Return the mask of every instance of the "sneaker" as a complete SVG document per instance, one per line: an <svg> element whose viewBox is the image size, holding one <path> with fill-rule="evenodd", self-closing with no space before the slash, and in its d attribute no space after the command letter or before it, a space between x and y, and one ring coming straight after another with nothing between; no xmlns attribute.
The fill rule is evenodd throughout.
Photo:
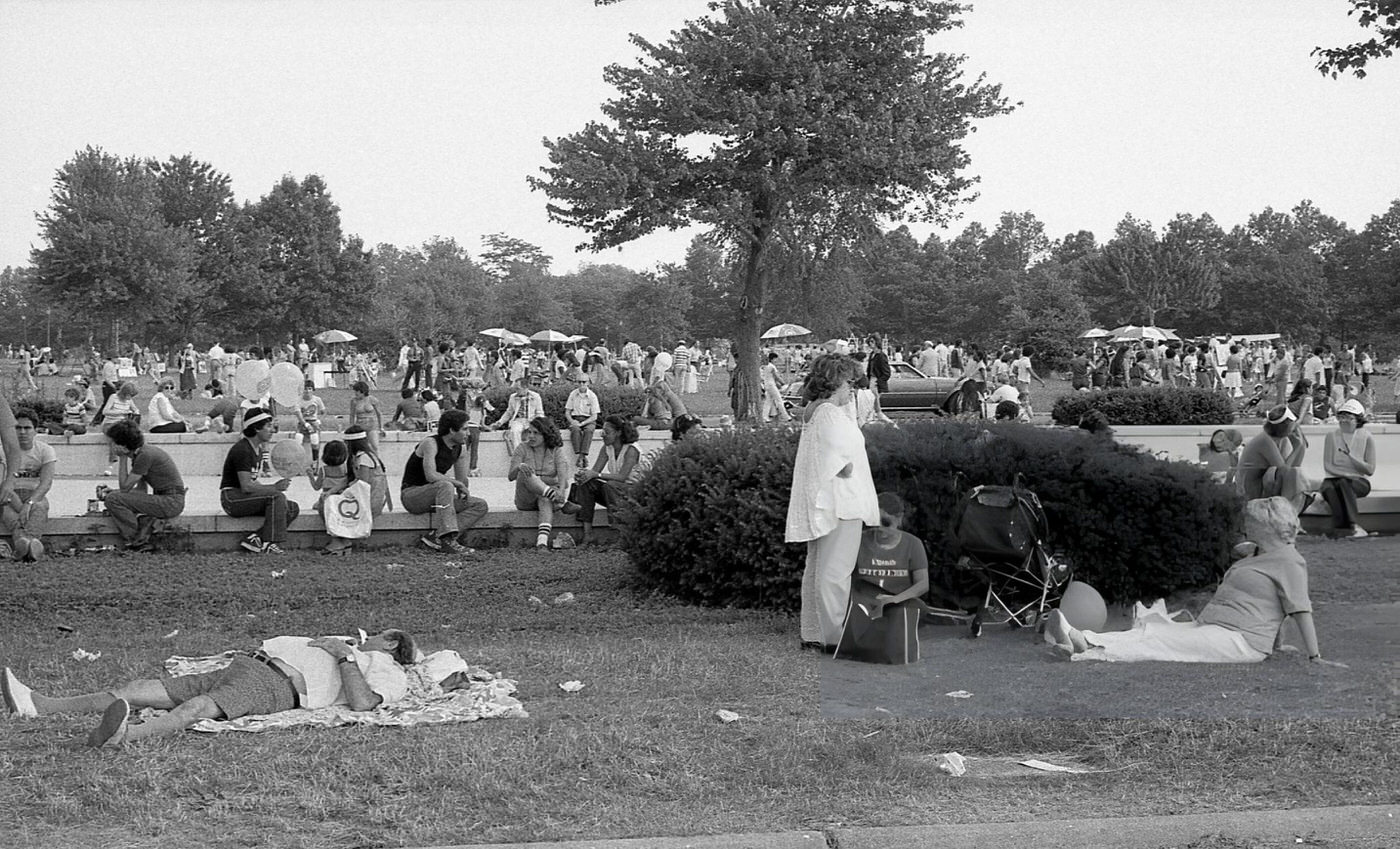
<svg viewBox="0 0 1400 849"><path fill-rule="evenodd" d="M269 542L264 545L262 553L267 554L280 555L285 553L284 549L280 547L280 544Z"/></svg>
<svg viewBox="0 0 1400 849"><path fill-rule="evenodd" d="M101 720L96 728L88 735L87 745L94 748L117 747L121 746L125 738L130 711L130 704L125 699L115 699L104 712Z"/></svg>
<svg viewBox="0 0 1400 849"><path fill-rule="evenodd" d="M1353 530L1351 534L1351 538L1360 538L1368 536L1368 532L1364 528L1359 525L1354 525Z"/></svg>
<svg viewBox="0 0 1400 849"><path fill-rule="evenodd" d="M430 534L426 534L421 536L418 542L419 545L430 550L440 552L444 550L442 540Z"/></svg>
<svg viewBox="0 0 1400 849"><path fill-rule="evenodd" d="M476 553L475 549L463 545L454 537L440 538L437 541L442 552L465 557L473 557Z"/></svg>
<svg viewBox="0 0 1400 849"><path fill-rule="evenodd" d="M242 548L252 553L262 553L265 549L265 545L258 534L254 533L245 538L240 544Z"/></svg>
<svg viewBox="0 0 1400 849"><path fill-rule="evenodd" d="M573 515L578 513L582 510L581 505L573 502L566 502L559 507L561 512L567 515Z"/></svg>
<svg viewBox="0 0 1400 849"><path fill-rule="evenodd" d="M480 476L480 471L476 468L471 468L468 473L469 477L475 478Z"/></svg>
<svg viewBox="0 0 1400 849"><path fill-rule="evenodd" d="M4 560L14 559L15 555L14 549L8 541L0 541L0 559L6 559Z"/></svg>

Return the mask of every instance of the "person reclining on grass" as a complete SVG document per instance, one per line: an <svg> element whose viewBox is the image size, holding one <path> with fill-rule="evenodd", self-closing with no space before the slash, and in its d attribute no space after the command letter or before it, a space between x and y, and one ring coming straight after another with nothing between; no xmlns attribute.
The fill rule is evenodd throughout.
<svg viewBox="0 0 1400 849"><path fill-rule="evenodd" d="M1281 643L1285 618L1294 618L1310 661L1332 666L1345 665L1322 659L1311 611L1306 563L1294 544L1299 521L1287 499L1276 496L1248 501L1245 510L1245 533L1259 553L1239 560L1228 570L1211 600L1194 622L1176 622L1138 605L1132 630L1100 633L1073 628L1058 609L1050 612L1045 629L1045 639L1078 659L1114 661L1167 661L1213 663L1243 663L1264 661L1273 650L1291 650Z"/></svg>
<svg viewBox="0 0 1400 849"><path fill-rule="evenodd" d="M340 704L361 712L401 700L408 690L405 667L415 660L415 642L408 633L392 628L367 639L358 647L349 645L343 637L275 637L264 641L256 650L234 654L230 665L214 672L131 681L114 690L62 698L44 697L21 684L8 666L0 677L4 703L10 714L26 717L57 713L100 712L103 718L87 737L89 747L113 747L146 737L166 735L184 730L205 719L234 719L247 715L265 715L298 708L316 709ZM131 707L164 709L170 712L139 724L128 725Z"/></svg>

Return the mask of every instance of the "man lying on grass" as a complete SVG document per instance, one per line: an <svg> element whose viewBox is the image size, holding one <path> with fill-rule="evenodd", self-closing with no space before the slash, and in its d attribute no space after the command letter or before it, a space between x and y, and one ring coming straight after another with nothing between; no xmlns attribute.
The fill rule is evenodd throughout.
<svg viewBox="0 0 1400 849"><path fill-rule="evenodd" d="M358 648L339 637L312 638L288 636L267 639L255 651L235 653L228 667L209 673L134 680L112 691L61 698L46 697L29 690L6 666L0 679L5 705L11 714L26 717L55 713L102 712L102 719L86 740L91 747L118 746L137 739L182 731L205 719L234 719L246 715L265 715L298 708L315 709L342 704L362 712L403 699L407 689L407 677L403 667L415 661L415 640L403 631L391 629L365 640ZM143 723L127 725L132 706L170 711Z"/></svg>

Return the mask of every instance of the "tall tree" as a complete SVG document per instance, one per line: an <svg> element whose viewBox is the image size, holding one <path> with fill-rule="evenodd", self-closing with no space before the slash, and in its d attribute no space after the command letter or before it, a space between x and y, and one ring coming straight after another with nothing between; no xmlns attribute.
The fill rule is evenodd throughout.
<svg viewBox="0 0 1400 849"><path fill-rule="evenodd" d="M1220 298L1220 266L1218 257L1211 254L1193 219L1178 217L1175 229L1169 228L1166 237L1160 239L1150 223L1127 215L1117 226L1114 238L1105 244L1099 256L1085 266L1085 278L1091 294L1099 297L1100 314L1106 311L1114 315L1114 321L1127 319L1154 326L1163 314L1182 315L1214 306Z"/></svg>
<svg viewBox="0 0 1400 849"><path fill-rule="evenodd" d="M526 241L500 233L486 235L482 238L483 248L481 255L481 263L494 277L503 278L509 274L513 266L521 265L534 269L542 273L547 273L553 260L539 247Z"/></svg>
<svg viewBox="0 0 1400 849"><path fill-rule="evenodd" d="M189 233L166 224L161 212L155 178L144 161L134 158L123 159L90 146L65 163L56 176L49 209L38 216L45 246L33 252L37 284L44 289L46 297L88 317L89 331L110 331L114 347L122 323L144 339L148 325L159 318L170 302L182 300L195 290L195 248Z"/></svg>
<svg viewBox="0 0 1400 849"><path fill-rule="evenodd" d="M358 237L346 238L342 232L339 212L322 177L312 174L300 181L287 175L246 212L261 248L260 268L270 279L275 301L256 305L267 312L268 321L258 329L264 341L291 335L306 335L332 327L356 327L359 317L369 312L375 282L368 253Z"/></svg>
<svg viewBox="0 0 1400 849"><path fill-rule="evenodd" d="M643 281L646 276L634 270L615 264L588 264L571 274L563 275L558 278L560 297L571 305L573 314L579 325L579 332L596 341L605 340L613 347L620 347L617 336L626 322L625 317L643 307L628 302L625 293L632 287Z"/></svg>
<svg viewBox="0 0 1400 849"><path fill-rule="evenodd" d="M591 245L598 249L620 245L655 230L699 222L709 225L740 255L735 321L740 416L756 416L759 336L765 321L771 275L770 250L785 223L821 220L863 222L905 214L917 201L919 217L938 219L974 182L962 173L970 159L961 146L974 120L1009 111L996 86L961 80L962 56L926 53L925 40L958 25L959 5L935 0L721 0L712 6L717 16L689 22L662 45L632 36L645 56L637 67L608 66L604 77L620 94L602 106L609 123L591 122L576 134L545 142L552 165L530 183L548 194L550 218L592 233Z"/></svg>

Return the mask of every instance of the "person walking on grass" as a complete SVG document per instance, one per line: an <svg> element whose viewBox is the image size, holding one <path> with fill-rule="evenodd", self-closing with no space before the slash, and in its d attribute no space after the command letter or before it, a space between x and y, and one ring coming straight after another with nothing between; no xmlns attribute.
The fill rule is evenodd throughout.
<svg viewBox="0 0 1400 849"><path fill-rule="evenodd" d="M475 555L474 550L460 544L460 533L469 529L486 516L489 510L486 500L470 496L470 466L462 450L468 439L468 416L463 410L450 410L443 413L439 420L437 433L420 441L406 462L402 483L400 503L408 513L431 514L432 530L420 537L419 544L429 550L464 556Z"/></svg>
<svg viewBox="0 0 1400 849"><path fill-rule="evenodd" d="M1020 395L1020 403L1024 414L1028 421L1033 415L1032 403L1030 389L1031 380L1037 381L1043 389L1046 385L1044 380L1033 370L1031 359L1034 353L1034 347L1027 345L1021 349L1020 356L1012 364L1012 372L1014 376L1016 387Z"/></svg>
<svg viewBox="0 0 1400 849"><path fill-rule="evenodd" d="M104 432L120 460L118 489L105 497L105 506L117 527L127 552L149 552L153 550L151 537L157 520L175 518L183 513L187 491L180 473L171 457L160 448L144 444L144 436L134 422L122 421L108 426Z"/></svg>
<svg viewBox="0 0 1400 849"><path fill-rule="evenodd" d="M263 451L275 436L276 427L274 418L262 408L252 407L245 414L241 439L228 451L222 470L220 498L222 510L231 517L247 517L261 514L265 518L260 528L240 542L240 548L253 553L282 554L288 526L299 514L299 505L285 496L291 479L283 477L270 484L261 483L256 479L262 467Z"/></svg>
<svg viewBox="0 0 1400 849"><path fill-rule="evenodd" d="M280 636L263 641L254 651L229 651L230 664L213 672L133 680L111 690L66 697L45 697L23 684L7 665L0 674L0 692L9 715L25 718L64 713L102 713L102 719L86 738L88 747L114 748L145 738L170 735L189 728L203 720L235 719L248 715L267 715L300 708L311 710L340 705L362 712L402 700L409 686L405 668L416 660L414 637L399 629L388 629L354 647L343 637ZM131 708L148 707L169 712L138 724L130 724Z"/></svg>

